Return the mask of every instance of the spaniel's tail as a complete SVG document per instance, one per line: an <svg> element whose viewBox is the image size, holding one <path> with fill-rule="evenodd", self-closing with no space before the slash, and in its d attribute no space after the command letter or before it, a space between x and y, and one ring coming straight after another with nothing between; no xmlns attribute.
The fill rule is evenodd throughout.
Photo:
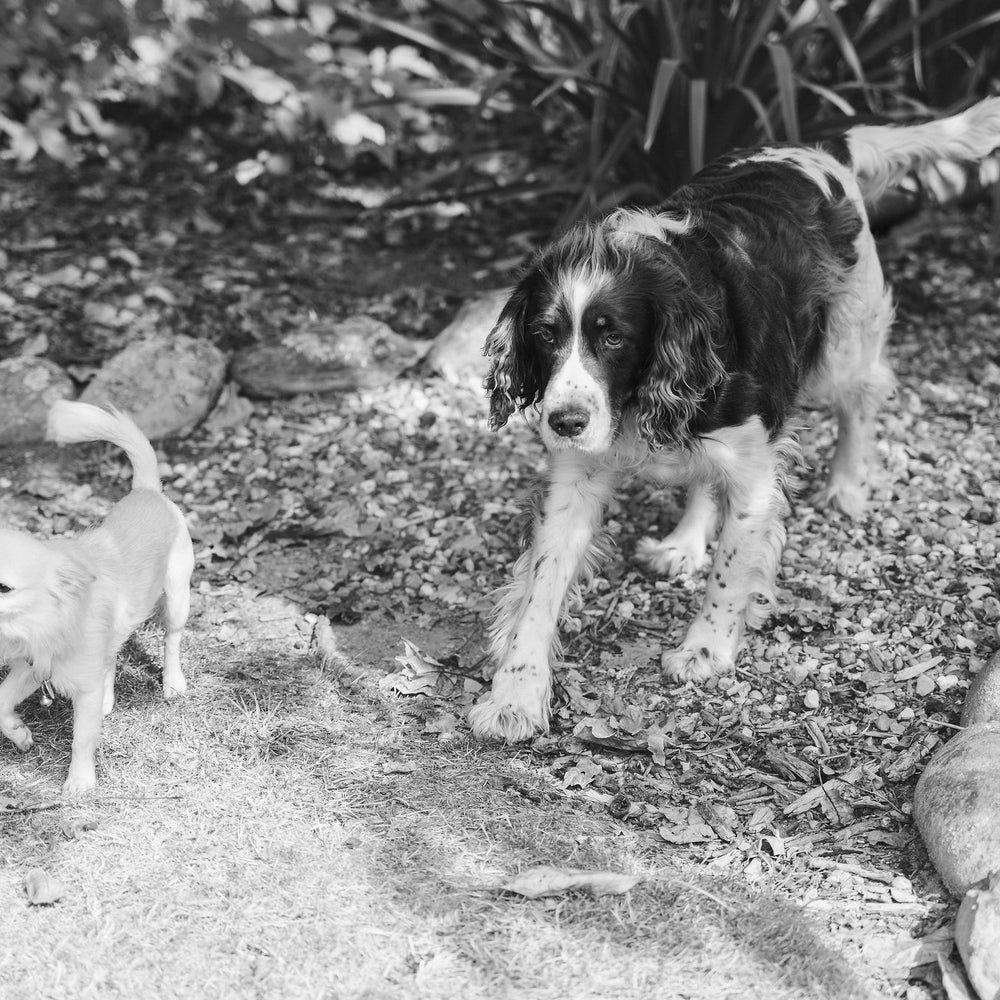
<svg viewBox="0 0 1000 1000"><path fill-rule="evenodd" d="M156 454L148 439L129 416L111 407L104 408L85 403L60 399L49 410L46 439L60 443L75 443L89 441L107 441L121 448L128 457L133 469L132 489L162 490Z"/></svg>
<svg viewBox="0 0 1000 1000"><path fill-rule="evenodd" d="M927 164L943 160L963 162L978 162L1000 147L1000 96L982 100L958 115L917 125L862 125L851 128L845 133L852 166L866 201L874 201L889 187L911 171Z"/></svg>

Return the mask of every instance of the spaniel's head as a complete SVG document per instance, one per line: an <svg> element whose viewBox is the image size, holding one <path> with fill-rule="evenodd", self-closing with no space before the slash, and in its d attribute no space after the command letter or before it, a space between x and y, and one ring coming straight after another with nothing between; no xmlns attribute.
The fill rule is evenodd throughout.
<svg viewBox="0 0 1000 1000"><path fill-rule="evenodd" d="M500 428L514 411L540 403L542 437L549 449L600 453L611 447L626 414L634 413L639 432L651 446L686 443L690 438L690 425L700 405L724 373L712 341L722 337L724 324L720 295L700 255L680 251L670 239L670 231L652 217L632 212L619 212L597 224L582 224L534 257L518 282L485 346L492 363L485 385L491 400L491 427Z"/></svg>

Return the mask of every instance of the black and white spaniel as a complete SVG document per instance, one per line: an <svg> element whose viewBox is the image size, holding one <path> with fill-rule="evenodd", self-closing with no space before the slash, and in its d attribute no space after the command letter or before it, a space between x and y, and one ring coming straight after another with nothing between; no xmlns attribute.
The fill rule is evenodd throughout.
<svg viewBox="0 0 1000 1000"><path fill-rule="evenodd" d="M492 649L498 662L490 694L469 712L474 734L516 742L548 727L552 656L559 654L558 625L570 588L594 567L605 506L624 474L687 485L687 509L666 539L641 541L638 555L655 572L669 577L707 564L709 543L719 531L704 601L679 647L662 652L662 669L673 680L701 680L733 669L744 626L760 624L770 603L784 536L789 468L797 455L791 420L805 399L829 402L838 418L837 444L819 502L856 517L865 505L877 412L894 382L883 352L893 313L864 205L916 165L940 159L977 160L1000 145L1000 98L993 97L952 118L915 126L859 126L817 147L775 146L735 153L710 164L655 211L619 210L600 221L581 224L533 258L512 293L485 348L493 364L487 382L494 430L517 409L539 408L542 438L550 453L548 481L528 546L493 612Z"/></svg>

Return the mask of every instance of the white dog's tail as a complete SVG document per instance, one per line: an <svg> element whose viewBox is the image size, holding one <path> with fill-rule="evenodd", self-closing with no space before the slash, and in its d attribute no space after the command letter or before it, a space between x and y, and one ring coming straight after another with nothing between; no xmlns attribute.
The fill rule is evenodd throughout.
<svg viewBox="0 0 1000 1000"><path fill-rule="evenodd" d="M851 157L852 168L859 181L865 201L874 201L891 185L916 168L940 160L965 162L981 160L1000 146L1000 97L992 97L979 102L960 114L947 118L911 126L855 126L845 133Z"/></svg>
<svg viewBox="0 0 1000 1000"><path fill-rule="evenodd" d="M86 403L61 400L53 404L49 412L46 436L48 440L60 443L76 443L90 441L107 441L121 448L128 457L133 469L132 489L161 490L156 454L149 441L130 417L112 407L106 409Z"/></svg>

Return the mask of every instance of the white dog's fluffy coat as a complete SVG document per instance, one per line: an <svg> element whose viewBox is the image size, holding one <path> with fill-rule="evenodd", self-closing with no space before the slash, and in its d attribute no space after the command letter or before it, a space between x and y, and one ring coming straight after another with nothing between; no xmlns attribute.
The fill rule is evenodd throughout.
<svg viewBox="0 0 1000 1000"><path fill-rule="evenodd" d="M189 614L190 582L194 561L192 544L181 511L162 494L155 452L135 423L124 414L81 403L60 400L50 411L47 438L63 443L103 440L119 446L128 456L133 468L132 488L99 525L74 538L41 541L21 532L0 529L0 663L7 663L10 670L0 686L0 731L24 752L32 746L31 734L17 713L16 706L43 684L73 700L73 740L71 762L63 790L68 796L87 792L96 786L95 755L100 739L103 717L113 708L116 659L120 646L161 602L165 632L163 691L167 699L187 690L179 657L180 636Z"/></svg>

